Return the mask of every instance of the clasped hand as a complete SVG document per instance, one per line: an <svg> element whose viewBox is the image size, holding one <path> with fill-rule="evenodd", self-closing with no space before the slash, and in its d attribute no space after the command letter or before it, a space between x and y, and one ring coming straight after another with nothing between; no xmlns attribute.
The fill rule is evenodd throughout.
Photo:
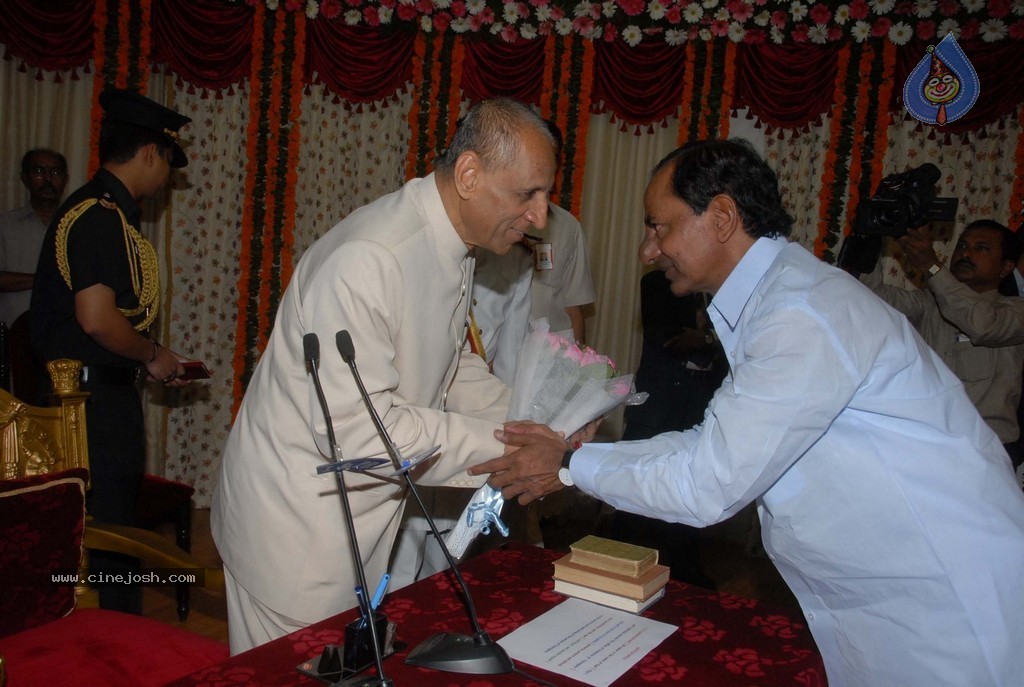
<svg viewBox="0 0 1024 687"><path fill-rule="evenodd" d="M600 419L592 422L571 437L567 443L563 433L553 431L545 425L527 421L507 422L503 429L495 431L495 437L506 446L506 453L502 456L472 467L467 471L472 475L491 474L487 482L493 487L500 490L506 500L518 497L519 503L524 505L564 487L557 474L566 450L592 439L600 423Z"/></svg>

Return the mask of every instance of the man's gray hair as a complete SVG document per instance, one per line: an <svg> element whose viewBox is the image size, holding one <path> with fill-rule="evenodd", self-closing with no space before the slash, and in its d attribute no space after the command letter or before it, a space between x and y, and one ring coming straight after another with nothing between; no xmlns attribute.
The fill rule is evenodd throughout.
<svg viewBox="0 0 1024 687"><path fill-rule="evenodd" d="M476 103L459 122L449 147L436 158L434 165L435 172L446 175L452 175L456 160L465 152L473 150L481 159L486 170L503 170L514 163L521 149L523 132L532 129L550 141L553 149L555 141L543 119L527 106L510 98L497 98Z"/></svg>

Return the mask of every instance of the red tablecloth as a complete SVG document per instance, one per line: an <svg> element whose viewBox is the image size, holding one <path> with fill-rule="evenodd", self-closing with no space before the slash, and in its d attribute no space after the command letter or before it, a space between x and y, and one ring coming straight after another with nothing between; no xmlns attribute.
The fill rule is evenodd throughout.
<svg viewBox="0 0 1024 687"><path fill-rule="evenodd" d="M644 615L678 626L678 630L614 683L614 687L648 684L737 687L754 685L820 687L826 685L824 667L805 624L793 614L753 600L670 581L665 596ZM482 627L497 640L566 599L552 591L552 561L563 553L532 547L511 545L467 561L460 569L471 589ZM475 675L439 672L404 664L408 652L428 637L442 630L469 634L471 630L460 597L445 572L389 594L380 608L397 627L397 638L408 646L385 659L384 670L397 686L444 685L471 685L475 687L500 687L535 683L515 674ZM297 672L294 666L311 657L318 656L326 644L342 644L345 624L358 616L353 609L171 683L175 687L188 685L245 686L323 685ZM519 669L557 684L577 686L584 684L531 666L519 664Z"/></svg>

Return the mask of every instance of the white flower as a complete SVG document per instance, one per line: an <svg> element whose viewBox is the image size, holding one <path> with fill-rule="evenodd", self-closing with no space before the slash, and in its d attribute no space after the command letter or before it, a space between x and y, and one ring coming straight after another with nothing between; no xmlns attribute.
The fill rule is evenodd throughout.
<svg viewBox="0 0 1024 687"><path fill-rule="evenodd" d="M1012 7L1012 13L1019 16L1024 14L1024 0L1014 0Z"/></svg>
<svg viewBox="0 0 1024 687"><path fill-rule="evenodd" d="M948 34L953 34L955 38L959 37L960 31L959 25L955 19L949 18L940 23L937 29L937 35L940 37L944 37Z"/></svg>
<svg viewBox="0 0 1024 687"><path fill-rule="evenodd" d="M914 5L914 12L917 17L922 18L930 17L934 13L937 4L935 0L917 0Z"/></svg>
<svg viewBox="0 0 1024 687"><path fill-rule="evenodd" d="M769 22L771 17L771 13L767 10L763 10L755 16L753 20L757 25L762 27L766 26Z"/></svg>
<svg viewBox="0 0 1024 687"><path fill-rule="evenodd" d="M651 0L648 6L648 14L652 20L660 20L666 15L666 8L660 0Z"/></svg>
<svg viewBox="0 0 1024 687"><path fill-rule="evenodd" d="M798 21L802 19L807 15L808 11L807 7L802 3L798 1L795 1L790 4L790 9L789 13L794 21Z"/></svg>
<svg viewBox="0 0 1024 687"><path fill-rule="evenodd" d="M494 35L499 35L504 27L503 22L497 22L492 23L490 27L490 33Z"/></svg>
<svg viewBox="0 0 1024 687"><path fill-rule="evenodd" d="M698 34L701 40L706 41L711 41L713 38L710 30L706 28L703 28L699 30Z"/></svg>
<svg viewBox="0 0 1024 687"><path fill-rule="evenodd" d="M584 1L576 5L574 11L574 16L578 17L585 16L590 16L591 10L591 3Z"/></svg>
<svg viewBox="0 0 1024 687"><path fill-rule="evenodd" d="M1001 20L997 19L990 19L981 23L980 28L980 34L982 39L986 42L992 42L1000 40L1006 37L1007 33L1007 28Z"/></svg>
<svg viewBox="0 0 1024 687"><path fill-rule="evenodd" d="M486 0L466 0L466 7L470 15L474 15L480 13L486 6Z"/></svg>
<svg viewBox="0 0 1024 687"><path fill-rule="evenodd" d="M468 19L464 17L459 17L452 20L449 27L456 33L464 33L470 30L470 25Z"/></svg>
<svg viewBox="0 0 1024 687"><path fill-rule="evenodd" d="M981 10L985 8L986 0L961 0L961 4L964 9L968 12L976 12Z"/></svg>
<svg viewBox="0 0 1024 687"><path fill-rule="evenodd" d="M624 28L620 34L624 42L626 42L629 46L634 47L640 43L643 37L643 34L639 27L635 25L629 25Z"/></svg>
<svg viewBox="0 0 1024 687"><path fill-rule="evenodd" d="M733 21L729 25L727 34L730 40L737 43L742 42L746 32L745 28L737 22Z"/></svg>
<svg viewBox="0 0 1024 687"><path fill-rule="evenodd" d="M704 10L700 5L693 3L684 8L683 13L683 18L690 23L696 23L704 16Z"/></svg>
<svg viewBox="0 0 1024 687"><path fill-rule="evenodd" d="M703 0L702 4L704 8L710 9L715 7L719 5L719 0Z"/></svg>
<svg viewBox="0 0 1024 687"><path fill-rule="evenodd" d="M378 11L378 16L382 24L386 24L390 23L393 15L393 9L388 7L381 6Z"/></svg>
<svg viewBox="0 0 1024 687"><path fill-rule="evenodd" d="M877 14L884 14L889 12L895 7L895 0L870 0L869 4L876 15Z"/></svg>
<svg viewBox="0 0 1024 687"><path fill-rule="evenodd" d="M850 19L849 6L844 4L837 7L834 13L834 19L837 24L843 25Z"/></svg>
<svg viewBox="0 0 1024 687"><path fill-rule="evenodd" d="M665 33L665 39L667 45L674 46L682 45L687 39L687 32L676 29L667 29Z"/></svg>
<svg viewBox="0 0 1024 687"><path fill-rule="evenodd" d="M433 30L433 23L431 17L428 15L422 15L420 18L421 30L426 33L431 33Z"/></svg>
<svg viewBox="0 0 1024 687"><path fill-rule="evenodd" d="M536 8L535 17L540 22L544 22L550 20L552 12L551 11L550 5L542 5Z"/></svg>
<svg viewBox="0 0 1024 687"><path fill-rule="evenodd" d="M554 28L557 34L563 36L569 35L572 31L572 23L570 19L566 17L563 17L554 23Z"/></svg>
<svg viewBox="0 0 1024 687"><path fill-rule="evenodd" d="M851 36L858 42L862 42L871 37L871 24L862 20L858 20L851 29Z"/></svg>
<svg viewBox="0 0 1024 687"><path fill-rule="evenodd" d="M438 9L446 9L450 8L451 4L451 0L433 0L433 5Z"/></svg>
<svg viewBox="0 0 1024 687"><path fill-rule="evenodd" d="M616 15L617 8L616 4L611 0L607 0L602 3L602 15L607 18L612 18Z"/></svg>
<svg viewBox="0 0 1024 687"><path fill-rule="evenodd" d="M714 14L714 19L720 21L728 21L732 16L730 11L726 8L722 7Z"/></svg>
<svg viewBox="0 0 1024 687"><path fill-rule="evenodd" d="M808 29L808 37L811 42L817 44L825 44L828 39L828 33L826 27L820 24L816 24Z"/></svg>
<svg viewBox="0 0 1024 687"><path fill-rule="evenodd" d="M783 43L785 37L781 29L773 25L770 30L770 37L773 43L779 44Z"/></svg>
<svg viewBox="0 0 1024 687"><path fill-rule="evenodd" d="M891 25L888 34L888 39L897 45L904 45L913 37L913 30L911 26L905 22L900 21Z"/></svg>
<svg viewBox="0 0 1024 687"><path fill-rule="evenodd" d="M267 8L272 11L276 11L279 7L279 3L278 0L267 0Z"/></svg>
<svg viewBox="0 0 1024 687"><path fill-rule="evenodd" d="M358 25L362 19L362 15L360 11L355 9L345 12L344 17L344 21L346 25L353 26Z"/></svg>
<svg viewBox="0 0 1024 687"><path fill-rule="evenodd" d="M515 24L520 20L517 3L511 2L504 4L503 15L503 19L510 24Z"/></svg>
<svg viewBox="0 0 1024 687"><path fill-rule="evenodd" d="M538 34L535 26L531 24L523 24L520 29L520 34L523 38L530 39L536 38Z"/></svg>
<svg viewBox="0 0 1024 687"><path fill-rule="evenodd" d="M305 9L305 15L310 19L314 19L318 16L319 10L319 6L316 0L308 0Z"/></svg>

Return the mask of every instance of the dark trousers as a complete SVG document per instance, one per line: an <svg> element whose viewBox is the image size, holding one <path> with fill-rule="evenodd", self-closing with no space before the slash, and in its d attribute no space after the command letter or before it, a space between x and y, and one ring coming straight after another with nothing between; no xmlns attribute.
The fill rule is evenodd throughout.
<svg viewBox="0 0 1024 687"><path fill-rule="evenodd" d="M82 389L91 393L86 403L87 430L91 487L87 497L87 511L96 521L124 525L133 525L138 491L144 469L145 453L145 436L141 403L136 386L128 384L85 383ZM121 585L99 585L100 606L104 608L137 614L142 611L142 588L139 584ZM97 571L128 574L139 571L138 560L125 555L95 551L90 553L90 567Z"/></svg>

